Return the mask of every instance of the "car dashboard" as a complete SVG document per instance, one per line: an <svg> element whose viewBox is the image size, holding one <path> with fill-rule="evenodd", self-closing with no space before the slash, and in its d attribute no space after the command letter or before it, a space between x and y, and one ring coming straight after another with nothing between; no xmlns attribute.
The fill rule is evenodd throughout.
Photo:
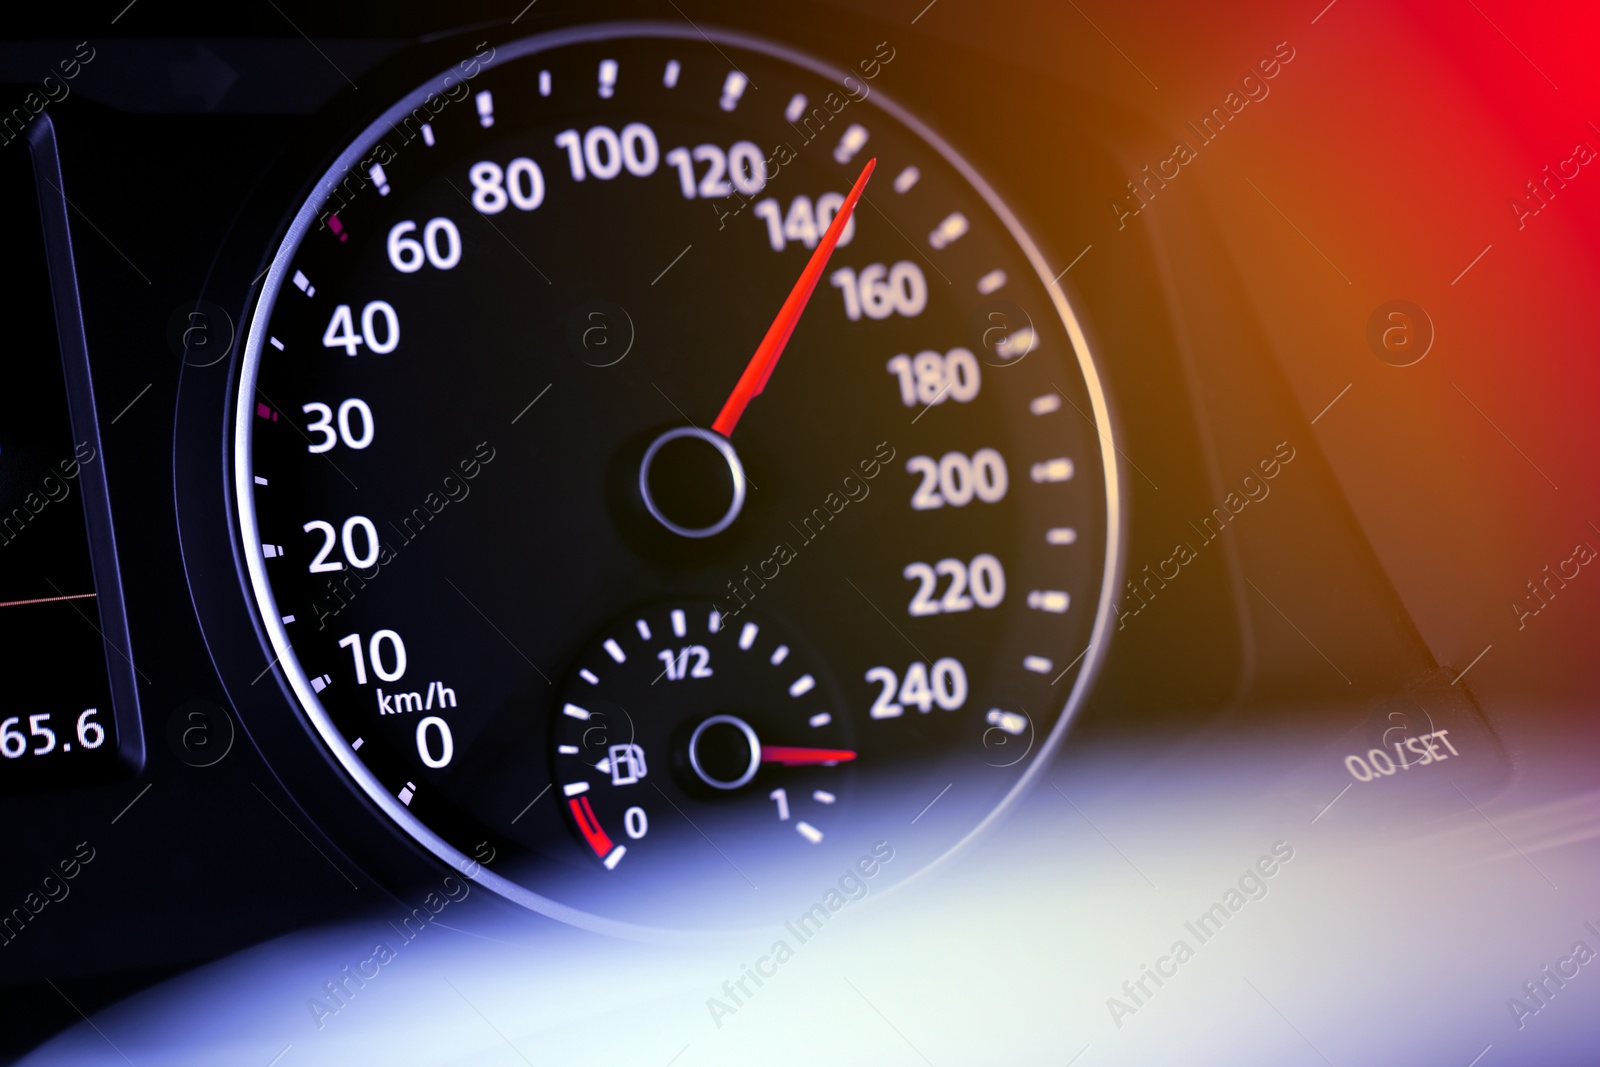
<svg viewBox="0 0 1600 1067"><path fill-rule="evenodd" d="M1583 577L1600 544L1591 360L1597 212L1588 13L1429 5L1117 9L1103 5L795 4L288 5L195 15L136 0L119 11L29 14L0 43L0 162L10 257L0 421L0 813L9 829L0 910L1 1055L20 1063L619 1063L1585 1063L1600 1045L1585 967L1600 946L1592 650L1600 610Z"/></svg>

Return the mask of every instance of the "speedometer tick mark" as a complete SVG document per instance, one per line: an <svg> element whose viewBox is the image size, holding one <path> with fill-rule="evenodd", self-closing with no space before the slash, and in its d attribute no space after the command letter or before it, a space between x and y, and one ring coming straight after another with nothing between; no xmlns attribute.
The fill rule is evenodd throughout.
<svg viewBox="0 0 1600 1067"><path fill-rule="evenodd" d="M607 639L603 646L612 659L619 664L626 661L626 655L618 643L613 639Z"/></svg>
<svg viewBox="0 0 1600 1067"><path fill-rule="evenodd" d="M780 645L771 655L769 662L775 666L780 665L785 659L789 653L789 649L787 645Z"/></svg>
<svg viewBox="0 0 1600 1067"><path fill-rule="evenodd" d="M254 476L253 480L256 485L267 486L269 481L265 478L260 476Z"/></svg>
<svg viewBox="0 0 1600 1067"><path fill-rule="evenodd" d="M599 684L599 679L593 672L586 668L579 671L580 676L591 685L595 685Z"/></svg>
<svg viewBox="0 0 1600 1067"><path fill-rule="evenodd" d="M275 337L269 337L269 343L276 349L280 351L284 350L284 344Z"/></svg>
<svg viewBox="0 0 1600 1067"><path fill-rule="evenodd" d="M425 123L420 127L425 145L431 147L435 144L435 139L433 130L431 124Z"/></svg>
<svg viewBox="0 0 1600 1067"><path fill-rule="evenodd" d="M618 845L606 857L603 861L604 865L607 869L614 869L626 853L626 846Z"/></svg>
<svg viewBox="0 0 1600 1067"><path fill-rule="evenodd" d="M1073 476L1074 470L1072 461L1064 456L1033 464L1030 470L1031 479L1036 483L1045 483L1064 482L1070 480Z"/></svg>
<svg viewBox="0 0 1600 1067"><path fill-rule="evenodd" d="M1047 543L1053 545L1070 545L1075 543L1077 538L1076 530L1072 526L1047 529L1046 536Z"/></svg>
<svg viewBox="0 0 1600 1067"><path fill-rule="evenodd" d="M1026 730L1028 719L1023 715L1001 709L990 709L985 718L986 722L1012 736L1019 736Z"/></svg>
<svg viewBox="0 0 1600 1067"><path fill-rule="evenodd" d="M788 690L791 697L798 698L811 691L815 686L815 681L812 675L805 674L792 683Z"/></svg>
<svg viewBox="0 0 1600 1067"><path fill-rule="evenodd" d="M1048 674L1053 668L1053 662L1050 658L1030 655L1024 658L1023 665L1025 669L1035 673Z"/></svg>
<svg viewBox="0 0 1600 1067"><path fill-rule="evenodd" d="M1019 360L1037 348L1038 338L1036 331L1027 326L1008 333L1005 338L994 345L996 355L1003 360L1012 361Z"/></svg>
<svg viewBox="0 0 1600 1067"><path fill-rule="evenodd" d="M588 782L583 781L579 781L563 785L563 791L566 796L571 797L587 792L590 787Z"/></svg>
<svg viewBox="0 0 1600 1067"><path fill-rule="evenodd" d="M1053 413L1060 409L1061 403L1060 396L1052 392L1036 397L1030 401L1029 408L1031 413L1037 416L1041 416Z"/></svg>
<svg viewBox="0 0 1600 1067"><path fill-rule="evenodd" d="M358 751L364 743L364 738L358 737L352 742L352 751Z"/></svg>
<svg viewBox="0 0 1600 1067"><path fill-rule="evenodd" d="M808 98L803 94L796 92L789 102L784 113L785 119L792 124L798 121L804 113Z"/></svg>
<svg viewBox="0 0 1600 1067"><path fill-rule="evenodd" d="M981 295L989 295L997 291L1005 285L1008 279L1005 270L996 269L985 274L978 280L977 288Z"/></svg>
<svg viewBox="0 0 1600 1067"><path fill-rule="evenodd" d="M1070 601L1068 593L1055 590L1034 590L1029 593L1026 599L1027 607L1052 613L1063 613L1067 611Z"/></svg>
<svg viewBox="0 0 1600 1067"><path fill-rule="evenodd" d="M538 78L538 88L540 97L550 97L552 90L552 81L550 72L547 70L540 70Z"/></svg>
<svg viewBox="0 0 1600 1067"><path fill-rule="evenodd" d="M835 161L841 164L848 164L866 143L869 137L868 130L859 124L853 123L846 129L833 153Z"/></svg>
<svg viewBox="0 0 1600 1067"><path fill-rule="evenodd" d="M813 799L822 804L833 804L837 799L835 795L829 792L822 790L816 790L813 794Z"/></svg>
<svg viewBox="0 0 1600 1067"><path fill-rule="evenodd" d="M685 613L680 609L674 609L670 616L674 635L681 638L686 636L687 630L687 626Z"/></svg>
<svg viewBox="0 0 1600 1067"><path fill-rule="evenodd" d="M407 782L403 788L398 792L397 797L402 804L409 807L411 801L414 797L416 792L416 787L414 783Z"/></svg>
<svg viewBox="0 0 1600 1067"><path fill-rule="evenodd" d="M823 833L819 830L804 821L801 821L796 824L796 830L811 843L816 844L820 842L823 838Z"/></svg>
<svg viewBox="0 0 1600 1067"><path fill-rule="evenodd" d="M904 194L916 185L920 178L920 170L915 166L907 166L894 178L893 187L897 193Z"/></svg>
<svg viewBox="0 0 1600 1067"><path fill-rule="evenodd" d="M314 691L319 693L332 684L332 679L330 674L325 674L321 676L312 678L310 683Z"/></svg>
<svg viewBox="0 0 1600 1067"><path fill-rule="evenodd" d="M262 553L263 557L268 559L281 557L283 554L282 546L267 544L262 545Z"/></svg>
<svg viewBox="0 0 1600 1067"><path fill-rule="evenodd" d="M605 100L613 97L618 75L618 65L615 59L602 59L599 65L598 72L598 95Z"/></svg>
<svg viewBox="0 0 1600 1067"><path fill-rule="evenodd" d="M575 755L579 753L578 747L571 745L559 745L557 750L558 754L567 755Z"/></svg>
<svg viewBox="0 0 1600 1067"><path fill-rule="evenodd" d="M585 709L570 703L566 703L563 708L563 713L570 717L581 720L586 721L591 718L591 713Z"/></svg>
<svg viewBox="0 0 1600 1067"><path fill-rule="evenodd" d="M285 625L292 624L295 620L295 616L291 614L289 615L282 616L282 621Z"/></svg>
<svg viewBox="0 0 1600 1067"><path fill-rule="evenodd" d="M740 650L748 650L753 644L758 632L758 625L752 622L747 622L742 629L738 643Z"/></svg>
<svg viewBox="0 0 1600 1067"><path fill-rule="evenodd" d="M311 283L303 271L297 270L292 278L294 285L309 297L314 296L315 288Z"/></svg>
<svg viewBox="0 0 1600 1067"><path fill-rule="evenodd" d="M831 714L827 712L820 712L810 717L808 721L810 726L814 727L821 727L829 724L832 720Z"/></svg>
<svg viewBox="0 0 1600 1067"><path fill-rule="evenodd" d="M667 62L663 75L663 85L668 88L674 88L677 84L681 68L680 63L674 59Z"/></svg>
<svg viewBox="0 0 1600 1067"><path fill-rule="evenodd" d="M735 109L749 81L747 77L740 71L734 70L727 75L719 104L722 110L730 112Z"/></svg>
<svg viewBox="0 0 1600 1067"><path fill-rule="evenodd" d="M929 244L936 250L943 250L968 232L970 225L965 216L959 212L952 212L929 234Z"/></svg>
<svg viewBox="0 0 1600 1067"><path fill-rule="evenodd" d="M708 631L711 633L718 633L723 627L723 617L721 612L717 609L713 608L709 615L708 624Z"/></svg>
<svg viewBox="0 0 1600 1067"><path fill-rule="evenodd" d="M387 180L386 173L381 163L375 163L369 169L369 175L381 196L387 196L391 190Z"/></svg>
<svg viewBox="0 0 1600 1067"><path fill-rule="evenodd" d="M636 628L643 640L649 641L652 636L652 632L647 621L642 618L636 621Z"/></svg>
<svg viewBox="0 0 1600 1067"><path fill-rule="evenodd" d="M485 128L493 127L494 123L494 106L491 92L486 89L477 93L475 97L475 104L479 117L480 125Z"/></svg>

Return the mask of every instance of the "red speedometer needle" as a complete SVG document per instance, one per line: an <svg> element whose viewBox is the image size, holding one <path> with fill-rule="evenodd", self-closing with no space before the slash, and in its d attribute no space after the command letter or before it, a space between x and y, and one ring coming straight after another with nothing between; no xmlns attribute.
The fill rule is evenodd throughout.
<svg viewBox="0 0 1600 1067"><path fill-rule="evenodd" d="M761 750L761 763L778 763L789 766L824 763L836 763L853 761L857 755L855 751L804 747L762 745Z"/></svg>
<svg viewBox="0 0 1600 1067"><path fill-rule="evenodd" d="M776 365L875 167L876 158L869 160L811 256L802 273L712 425L713 430L725 437L729 437L750 401L762 392Z"/></svg>

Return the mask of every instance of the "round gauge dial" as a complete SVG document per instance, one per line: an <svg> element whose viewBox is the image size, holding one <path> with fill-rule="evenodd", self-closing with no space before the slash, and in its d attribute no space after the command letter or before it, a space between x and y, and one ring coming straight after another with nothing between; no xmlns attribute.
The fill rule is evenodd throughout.
<svg viewBox="0 0 1600 1067"><path fill-rule="evenodd" d="M831 830L853 780L855 725L851 716L834 713L848 704L828 680L827 670L758 611L744 612L734 621L712 600L657 604L619 620L576 657L577 668L558 697L560 713L554 717L555 775L567 812L596 858L609 869L646 849L665 853L666 864L699 832L712 840L744 833L747 825L760 835L793 833L806 843L819 844ZM686 806L695 810L693 824L685 819Z"/></svg>
<svg viewBox="0 0 1600 1067"><path fill-rule="evenodd" d="M233 419L235 499L245 575L275 669L316 735L377 807L432 853L524 905L588 926L690 928L736 924L809 896L860 855L884 856L875 884L897 882L951 851L1014 797L1060 740L1104 650L1121 526L1108 407L1085 339L1038 249L974 168L886 96L896 50L872 45L848 73L743 35L653 24L606 24L481 48L386 111L322 175L275 250L248 328Z"/></svg>

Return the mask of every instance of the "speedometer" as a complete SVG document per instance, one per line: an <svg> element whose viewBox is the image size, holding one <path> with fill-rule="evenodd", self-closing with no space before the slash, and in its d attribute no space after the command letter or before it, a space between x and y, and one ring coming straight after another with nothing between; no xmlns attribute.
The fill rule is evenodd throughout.
<svg viewBox="0 0 1600 1067"><path fill-rule="evenodd" d="M1107 643L1121 527L1110 412L1086 339L1041 252L977 171L879 88L896 52L881 43L845 72L744 35L671 25L614 23L485 47L387 109L320 176L274 252L249 324L238 379L232 462L241 560L272 666L314 734L376 808L432 853L520 904L588 926L689 928L731 925L816 894L845 869L897 882L950 852L1015 796L1060 741Z"/></svg>

